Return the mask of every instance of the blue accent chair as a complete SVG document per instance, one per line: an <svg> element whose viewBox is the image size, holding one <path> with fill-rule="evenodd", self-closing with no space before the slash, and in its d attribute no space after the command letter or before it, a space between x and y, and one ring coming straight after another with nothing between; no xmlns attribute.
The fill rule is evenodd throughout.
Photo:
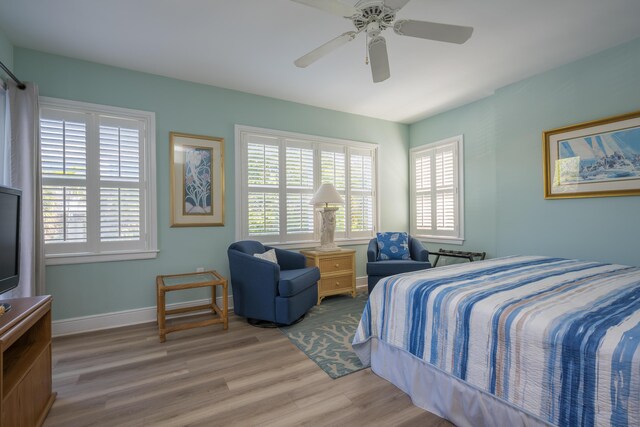
<svg viewBox="0 0 640 427"><path fill-rule="evenodd" d="M367 259L368 291L371 293L378 281L384 277L402 273L416 271L431 268L431 264L428 257L428 252L419 240L409 236L409 246L410 260L378 260L378 246L376 238L370 240L367 251Z"/></svg>
<svg viewBox="0 0 640 427"><path fill-rule="evenodd" d="M228 254L230 273L230 278L233 294L233 309L236 314L249 319L272 322L277 324L290 325L300 318L312 307L316 304L318 295L317 284L320 278L320 273L318 267L306 267L306 258L301 254L275 248L278 264L254 257L254 253L262 253L273 248L256 241L240 241L229 245Z"/></svg>

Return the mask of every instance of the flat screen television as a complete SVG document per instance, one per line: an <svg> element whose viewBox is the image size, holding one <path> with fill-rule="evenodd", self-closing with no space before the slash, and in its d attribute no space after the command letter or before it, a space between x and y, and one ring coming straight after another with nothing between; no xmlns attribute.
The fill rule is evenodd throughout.
<svg viewBox="0 0 640 427"><path fill-rule="evenodd" d="M20 223L21 191L16 189L0 186L0 294L4 293L18 286L20 276L19 271L20 253L19 255L20 237ZM7 304L3 304L5 311L10 308Z"/></svg>

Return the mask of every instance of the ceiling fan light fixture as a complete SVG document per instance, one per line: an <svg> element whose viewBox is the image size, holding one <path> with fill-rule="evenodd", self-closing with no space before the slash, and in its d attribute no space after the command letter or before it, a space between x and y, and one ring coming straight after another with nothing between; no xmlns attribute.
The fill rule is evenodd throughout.
<svg viewBox="0 0 640 427"><path fill-rule="evenodd" d="M341 35L299 58L294 62L297 67L304 68L336 49L352 40L363 31L370 40L366 45L374 83L382 82L390 77L390 73L386 41L380 34L388 28L393 28L396 34L406 36L451 43L461 44L466 42L474 32L472 27L445 24L405 19L396 20L396 13L406 5L410 0L360 0L353 6L343 3L344 0L292 0L292 1L319 9L351 20L356 30Z"/></svg>

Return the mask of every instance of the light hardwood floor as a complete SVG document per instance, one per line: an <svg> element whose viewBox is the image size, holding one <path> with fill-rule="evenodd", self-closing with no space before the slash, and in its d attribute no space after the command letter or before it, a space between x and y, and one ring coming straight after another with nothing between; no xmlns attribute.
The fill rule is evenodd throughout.
<svg viewBox="0 0 640 427"><path fill-rule="evenodd" d="M54 339L53 348L53 385L58 397L45 423L45 427L64 426L219 426L271 425L276 426L357 426L362 425L451 427L447 421L413 406L408 396L367 369L333 380L276 329L262 329L249 326L242 318L231 315L228 331L223 331L219 325L170 334L165 343L159 343L157 327L154 323Z"/></svg>

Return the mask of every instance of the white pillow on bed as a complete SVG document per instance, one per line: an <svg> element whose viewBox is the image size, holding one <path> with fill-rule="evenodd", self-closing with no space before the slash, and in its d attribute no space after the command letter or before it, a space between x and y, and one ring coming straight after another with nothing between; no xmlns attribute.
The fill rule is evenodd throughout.
<svg viewBox="0 0 640 427"><path fill-rule="evenodd" d="M277 259L275 249L271 249L261 254L257 253L254 254L254 257L272 262L277 264Z"/></svg>

